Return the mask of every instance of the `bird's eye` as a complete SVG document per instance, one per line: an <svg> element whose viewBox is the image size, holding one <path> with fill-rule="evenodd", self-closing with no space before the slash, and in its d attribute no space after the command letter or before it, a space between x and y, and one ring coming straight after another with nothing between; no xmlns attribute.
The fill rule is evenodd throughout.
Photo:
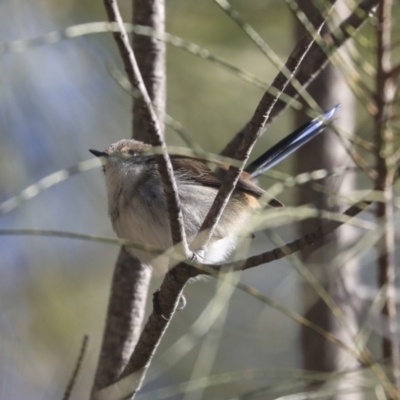
<svg viewBox="0 0 400 400"><path fill-rule="evenodd" d="M129 151L128 149L128 154L131 155L135 155L135 151L131 149Z"/></svg>

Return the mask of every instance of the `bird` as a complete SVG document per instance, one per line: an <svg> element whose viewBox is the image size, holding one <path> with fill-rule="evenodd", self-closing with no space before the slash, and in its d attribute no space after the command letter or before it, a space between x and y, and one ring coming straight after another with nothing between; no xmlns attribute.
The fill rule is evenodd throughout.
<svg viewBox="0 0 400 400"><path fill-rule="evenodd" d="M151 145L132 139L124 139L110 145L106 150L102 151L92 149L88 150L101 160L105 177L108 202L108 213L114 230L118 237L135 243L164 251L163 255L130 246L125 249L142 263L156 269L166 271L169 253L172 248L172 241L167 206L162 183L153 150ZM262 198L266 206L283 207L280 201L272 197L258 185L257 178L264 172L274 166L323 131L332 121L341 105L336 106L295 130L247 166L241 174L234 191L222 215L207 247L201 254L202 263L215 264L226 261L232 254L243 237L247 235L251 218L263 205ZM195 156L185 156L177 154L169 154L174 173L181 205L186 236L190 244L196 236L211 206L230 166L222 162L205 160Z"/></svg>

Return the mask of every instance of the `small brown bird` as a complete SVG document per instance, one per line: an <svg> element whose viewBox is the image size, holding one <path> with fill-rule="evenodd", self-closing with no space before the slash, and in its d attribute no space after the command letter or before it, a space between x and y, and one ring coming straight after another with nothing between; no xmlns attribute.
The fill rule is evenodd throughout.
<svg viewBox="0 0 400 400"><path fill-rule="evenodd" d="M172 245L167 207L162 184L155 158L151 151L151 145L133 140L122 140L111 145L105 151L89 150L93 154L102 159L106 182L110 217L115 231L118 237L167 251ZM294 151L320 133L331 121L339 106L337 106L298 129L269 150L248 166L241 176L208 246L202 257L204 262L212 264L225 261L235 249L244 231L248 232L250 220L255 210L260 207L259 199L265 196L270 206L283 206L278 200L270 197L255 181L256 177L279 162ZM212 162L197 158L170 154L181 205L186 235L190 244L196 235L214 200L229 167L222 163ZM147 252L129 246L128 251L142 262L157 268L161 266L166 269L165 260L162 256L155 257L154 253Z"/></svg>

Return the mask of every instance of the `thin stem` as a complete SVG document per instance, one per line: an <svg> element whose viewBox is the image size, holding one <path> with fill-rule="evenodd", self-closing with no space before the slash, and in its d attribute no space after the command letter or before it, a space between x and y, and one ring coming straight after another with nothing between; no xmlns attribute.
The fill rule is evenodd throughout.
<svg viewBox="0 0 400 400"><path fill-rule="evenodd" d="M125 69L132 85L142 95L142 104L141 111L146 122L147 128L148 138L151 144L161 148L162 153L156 156L156 160L163 184L163 187L166 198L168 211L170 222L173 245L180 245L184 254L189 257L189 251L184 228L183 217L178 194L178 189L174 177L173 170L162 134L161 128L150 98L137 63L136 58L130 43L116 0L104 0L104 2L110 22L117 22L120 32L114 34L124 63Z"/></svg>
<svg viewBox="0 0 400 400"><path fill-rule="evenodd" d="M318 43L314 43L308 53L307 62L302 63L296 73L297 80L306 88L313 80L320 71L324 68L332 54L350 38L365 22L369 17L369 15L378 4L380 0L362 0L349 17L344 20L334 32L324 35L325 41L330 44L326 49L322 49ZM234 157L236 151L244 137L247 126L246 124L225 147L222 151L221 155L230 157ZM265 128L267 128L278 115L287 107L288 104L279 99L271 113ZM285 90L284 94L294 99L299 98L299 93L292 85L288 85Z"/></svg>
<svg viewBox="0 0 400 400"><path fill-rule="evenodd" d="M128 361L139 338L143 322L149 284L151 277L151 270L130 254L126 247L121 247L114 271L112 281L109 301L99 360L92 390L92 396L100 389L107 386L118 378ZM145 60L147 72L144 81L145 89L142 85L143 94L147 94L146 89L149 88L150 97L162 115L165 107L165 80L165 67L160 69L160 64L165 65L165 45L162 41L155 46L148 43L148 48L152 48L151 56L147 53L147 48L136 49L139 66ZM147 113L142 113L141 108L135 107L132 112L132 137L139 140L148 141L149 131L156 131L155 135L162 132L164 125L158 125L151 108L146 109ZM137 14L142 8L146 9L147 15L141 22L158 32L164 32L164 19L165 9L163 0L156 0L152 2L145 0L132 0ZM132 85L134 84L135 72L135 64L131 62L129 55L129 43L126 32L116 32L114 36L127 74ZM122 22L119 15L114 13L114 7L118 13L117 3L105 2L108 15L110 21L109 25L117 25L121 27ZM139 121L151 129L143 129L138 125ZM147 101L144 106L151 105L147 95ZM142 40L152 42L151 37ZM159 75L155 78L156 70ZM154 81L159 82L155 86Z"/></svg>
<svg viewBox="0 0 400 400"><path fill-rule="evenodd" d="M270 115L281 94L285 89L309 50L315 39L310 35L305 35L298 43L285 64L285 71L290 71L291 75L287 78L285 73L281 71L276 77L271 85L278 89L278 94L274 96L266 92L260 102L252 118L246 127L243 137L236 150L234 158L242 161L242 165L238 168L231 166L228 171L224 181L199 231L204 231L207 233L200 239L199 235L194 241L193 248L198 248L205 249L214 232L220 218L227 204L248 159L252 149L258 139L264 130ZM319 22L318 34L326 20Z"/></svg>
<svg viewBox="0 0 400 400"><path fill-rule="evenodd" d="M378 257L378 281L379 287L386 287L386 300L382 309L382 322L386 334L382 339L382 346L383 356L391 361L393 371L394 384L400 389L400 357L398 341L395 294L395 272L396 268L394 256L395 248L395 236L393 220L394 212L393 202L394 194L393 187L396 168L394 163L393 150L394 136L390 124L392 113L392 104L395 93L395 86L389 75L391 68L391 38L392 0L381 0L377 14L377 64L376 87L376 103L377 111L375 122L376 159L378 176L376 180L377 189L382 191L384 201L377 204L376 213L376 218L384 222L385 228L377 245Z"/></svg>
<svg viewBox="0 0 400 400"><path fill-rule="evenodd" d="M82 365L83 360L86 352L89 340L88 334L87 336L86 334L83 338L80 351L77 359L75 365L75 367L69 381L64 393L62 400L69 400L71 396L77 378Z"/></svg>

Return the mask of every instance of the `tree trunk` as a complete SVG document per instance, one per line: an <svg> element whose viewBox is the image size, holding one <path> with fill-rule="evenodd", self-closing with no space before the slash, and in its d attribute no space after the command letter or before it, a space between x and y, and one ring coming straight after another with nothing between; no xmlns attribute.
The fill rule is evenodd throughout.
<svg viewBox="0 0 400 400"><path fill-rule="evenodd" d="M355 232L351 227L343 226L327 237L321 251L303 251L301 257L307 268L310 268L339 308L348 323L346 327L336 318L326 304L309 284L302 282L302 292L305 317L332 333L346 343L353 343L352 337L356 332L357 322L356 315L351 299L351 292L357 285L356 271L357 267L357 260L353 260L338 268L333 269L331 262L334 257L350 246L355 239ZM352 94L344 79L333 65L329 64L309 87L309 92L322 109L326 110L339 103L343 104L335 125L342 128L347 132L352 132L354 128L354 103ZM357 361L346 352L307 328L302 328L302 344L303 364L305 369L317 371L352 371L358 367ZM341 166L354 166L342 143L332 130L328 130L302 148L296 153L296 174L323 168L328 169ZM302 186L299 190L299 204L312 204L319 209L335 211L342 211L339 206L330 207L327 194L312 190L312 184ZM329 193L348 195L354 188L355 178L353 174L347 173L340 178L327 178L321 183ZM347 381L335 382L336 399L356 399L361 397L354 384L354 375L349 376ZM315 230L323 221L315 219L305 221L299 224L300 233L304 234ZM309 18L316 12L313 2L306 0L298 0L299 6ZM343 18L347 12L345 1L339 0L336 6L338 12ZM304 27L297 21L295 32L296 38L304 33ZM301 115L297 115L296 127L302 124L308 119ZM338 394L339 390L352 390L350 394ZM341 57L346 57L345 50L340 50Z"/></svg>
<svg viewBox="0 0 400 400"><path fill-rule="evenodd" d="M140 335L143 321L151 272L149 267L142 264L121 248L114 272L101 351L94 382L93 392L108 386L118 380L130 357ZM147 89L153 103L160 118L160 124L163 128L163 117L165 110L166 87L165 62L165 43L146 36L135 36L133 42L133 49ZM165 11L164 0L133 0L133 23L149 26L157 31L163 32L165 27ZM132 110L133 128L132 138L148 142L143 117L141 101L134 101Z"/></svg>

